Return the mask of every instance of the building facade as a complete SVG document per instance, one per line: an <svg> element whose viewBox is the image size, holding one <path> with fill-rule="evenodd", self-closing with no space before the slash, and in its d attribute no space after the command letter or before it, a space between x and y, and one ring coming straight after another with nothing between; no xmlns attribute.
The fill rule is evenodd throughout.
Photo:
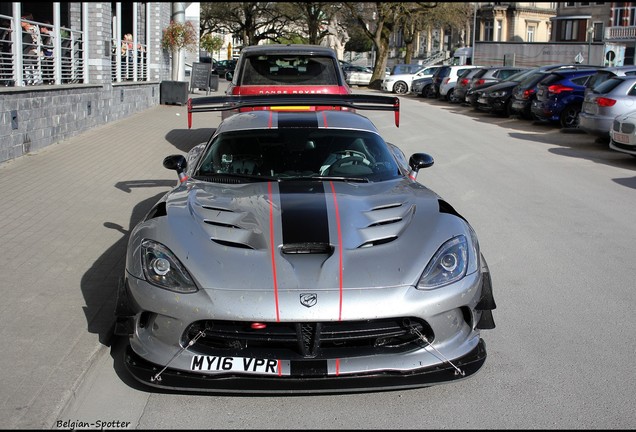
<svg viewBox="0 0 636 432"><path fill-rule="evenodd" d="M120 119L158 104L160 100L160 83L171 78L172 54L161 48L162 31L174 19L186 19L176 16L189 4L157 2L86 2L50 3L7 2L0 4L0 136L0 164L63 140L96 126Z"/></svg>

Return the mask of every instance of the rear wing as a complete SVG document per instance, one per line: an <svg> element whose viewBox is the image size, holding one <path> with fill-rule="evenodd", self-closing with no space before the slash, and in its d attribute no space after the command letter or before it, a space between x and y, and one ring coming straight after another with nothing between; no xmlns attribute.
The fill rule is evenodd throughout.
<svg viewBox="0 0 636 432"><path fill-rule="evenodd" d="M272 110L301 111L310 111L320 106L319 110L334 110L338 107L345 107L354 110L368 110L395 111L395 125L399 128L399 115L400 103L398 97L374 95L350 94L341 95L331 94L291 94L289 95L273 95L225 96L202 97L194 99L190 98L187 103L188 115L188 128L192 128L192 113L234 110L244 108L268 107Z"/></svg>

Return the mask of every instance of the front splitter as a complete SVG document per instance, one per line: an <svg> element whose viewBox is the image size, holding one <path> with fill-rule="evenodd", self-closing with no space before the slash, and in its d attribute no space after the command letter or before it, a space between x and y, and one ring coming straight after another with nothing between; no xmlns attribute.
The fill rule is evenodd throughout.
<svg viewBox="0 0 636 432"><path fill-rule="evenodd" d="M351 374L336 376L261 376L238 374L223 374L211 375L191 373L168 368L161 372L160 379L155 378L164 367L144 360L128 346L125 352L124 364L133 377L143 384L153 387L184 392L271 394L298 394L362 392L392 390L424 387L461 380L475 374L483 365L487 356L485 342L481 338L478 345L468 354L452 361L463 373L461 374L450 364L404 372L391 371L362 374Z"/></svg>

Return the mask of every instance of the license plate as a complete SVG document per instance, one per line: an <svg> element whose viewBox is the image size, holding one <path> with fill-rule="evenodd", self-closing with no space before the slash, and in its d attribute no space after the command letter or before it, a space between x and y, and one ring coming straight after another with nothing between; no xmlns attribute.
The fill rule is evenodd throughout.
<svg viewBox="0 0 636 432"><path fill-rule="evenodd" d="M630 142L629 135L621 133L614 132L613 135L613 140L619 143L626 144L630 144Z"/></svg>
<svg viewBox="0 0 636 432"><path fill-rule="evenodd" d="M489 103L488 102L487 99L483 98L479 98L478 101L478 103L485 104Z"/></svg>
<svg viewBox="0 0 636 432"><path fill-rule="evenodd" d="M279 360L255 358L231 357L197 355L193 355L191 362L191 371L198 371L236 372L247 373L270 374L278 374L279 364Z"/></svg>

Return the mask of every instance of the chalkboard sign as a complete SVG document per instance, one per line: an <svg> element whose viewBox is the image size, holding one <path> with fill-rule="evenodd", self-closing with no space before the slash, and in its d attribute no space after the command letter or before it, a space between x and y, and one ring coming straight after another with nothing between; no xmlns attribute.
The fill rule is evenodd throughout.
<svg viewBox="0 0 636 432"><path fill-rule="evenodd" d="M209 80L210 81L209 77L211 72L211 63L207 63L193 62L192 66L191 77L190 92L192 92L196 89L206 89L206 96L210 90Z"/></svg>

